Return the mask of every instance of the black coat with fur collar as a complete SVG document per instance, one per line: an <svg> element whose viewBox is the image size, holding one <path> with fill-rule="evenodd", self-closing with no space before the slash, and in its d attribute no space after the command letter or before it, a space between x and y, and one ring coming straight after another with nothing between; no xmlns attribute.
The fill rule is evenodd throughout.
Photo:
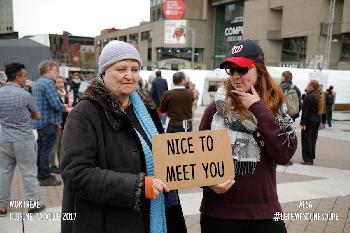
<svg viewBox="0 0 350 233"><path fill-rule="evenodd" d="M125 114L121 110L121 104L118 99L105 89L104 85L98 81L94 81L80 101L69 115L65 127L62 142L61 169L64 182L64 189L62 209L62 213L76 213L75 221L62 221L62 233L99 233L148 232L148 226L149 202L144 199L144 183L145 165L143 151L138 137L134 131L132 124ZM153 103L147 96L141 96L159 132L161 134L163 130Z"/></svg>

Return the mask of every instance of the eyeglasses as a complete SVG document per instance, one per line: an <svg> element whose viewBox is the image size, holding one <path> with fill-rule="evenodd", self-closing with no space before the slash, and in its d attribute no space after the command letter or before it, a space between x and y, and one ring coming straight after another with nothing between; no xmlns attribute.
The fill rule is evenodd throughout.
<svg viewBox="0 0 350 233"><path fill-rule="evenodd" d="M255 64L250 65L252 66L246 67L237 67L239 66L233 67L229 67L225 68L225 70L228 75L232 75L236 72L240 75L244 75L248 73L249 69L255 67Z"/></svg>

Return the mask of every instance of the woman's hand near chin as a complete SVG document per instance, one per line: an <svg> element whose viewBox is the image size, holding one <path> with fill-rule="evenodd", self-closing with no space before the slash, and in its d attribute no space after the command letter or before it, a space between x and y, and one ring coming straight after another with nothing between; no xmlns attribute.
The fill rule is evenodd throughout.
<svg viewBox="0 0 350 233"><path fill-rule="evenodd" d="M250 106L256 102L260 101L260 97L256 91L253 85L251 87L251 92L252 94L244 92L243 92L236 90L232 90L233 93L237 94L242 102L243 106L247 109L249 109Z"/></svg>

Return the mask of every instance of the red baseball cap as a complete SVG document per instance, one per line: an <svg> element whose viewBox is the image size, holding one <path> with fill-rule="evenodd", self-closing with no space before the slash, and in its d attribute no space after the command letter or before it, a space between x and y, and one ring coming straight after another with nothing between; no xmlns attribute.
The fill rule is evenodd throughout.
<svg viewBox="0 0 350 233"><path fill-rule="evenodd" d="M220 68L223 69L227 68L231 66L234 64L240 67L248 67L254 63L257 62L262 64L266 64L264 62L264 54L261 48L254 42L250 40L242 40L237 43L232 47L231 52L231 57L225 60L220 64Z"/></svg>

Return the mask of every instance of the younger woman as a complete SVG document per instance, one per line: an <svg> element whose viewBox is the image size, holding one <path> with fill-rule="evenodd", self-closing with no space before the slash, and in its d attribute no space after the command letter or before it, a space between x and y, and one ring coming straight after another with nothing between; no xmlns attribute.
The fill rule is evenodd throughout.
<svg viewBox="0 0 350 233"><path fill-rule="evenodd" d="M282 211L278 199L276 187L276 164L284 164L288 162L297 148L297 141L292 119L286 114L286 106L283 102L283 93L268 73L264 63L264 55L260 47L250 40L238 42L232 49L232 57L221 63L220 68L225 68L229 76L218 90L215 99L216 112L213 117L213 106L204 113L200 130L210 129L209 123L212 117L211 129L227 129L230 136L236 175L235 180L229 180L221 184L211 186L203 189L203 198L201 208L201 224L202 232L224 233L229 232L247 232L251 233L258 232L278 233L286 231L284 221L274 221L274 214Z"/></svg>

